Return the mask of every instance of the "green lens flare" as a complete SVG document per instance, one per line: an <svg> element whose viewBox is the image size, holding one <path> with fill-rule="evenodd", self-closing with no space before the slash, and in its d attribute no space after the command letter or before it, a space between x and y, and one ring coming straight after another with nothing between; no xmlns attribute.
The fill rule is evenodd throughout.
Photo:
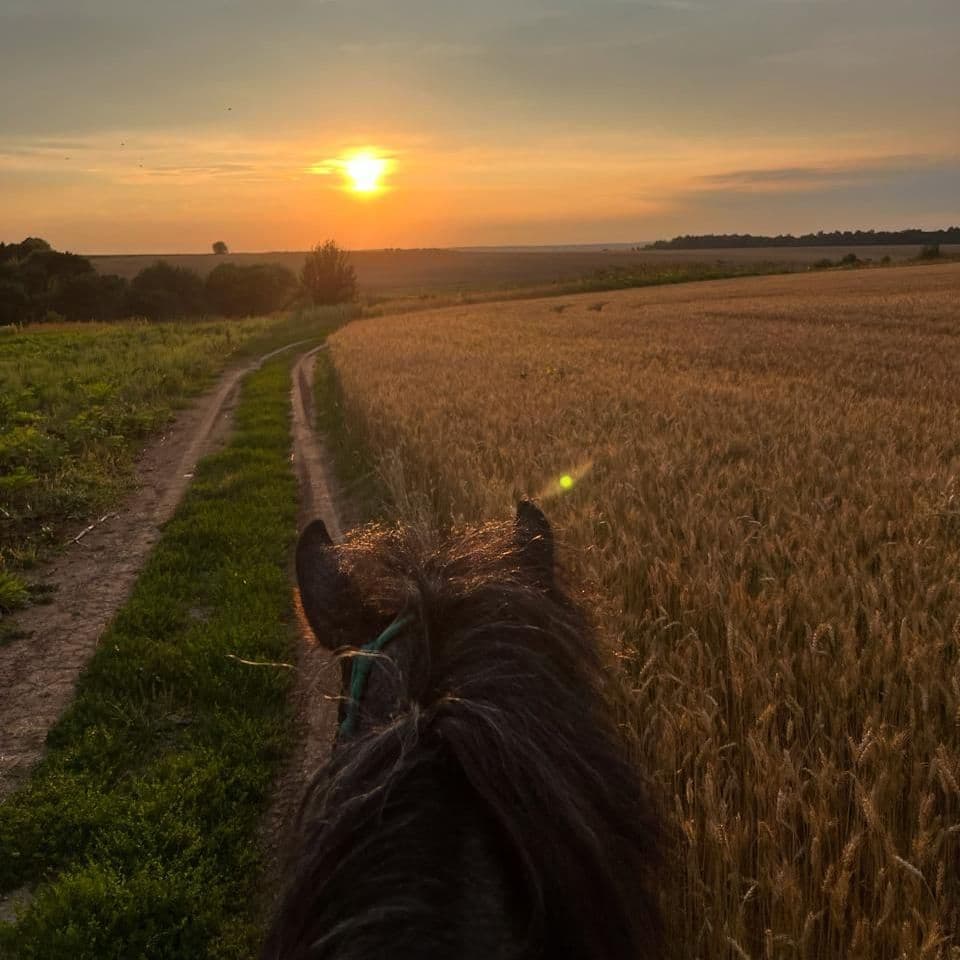
<svg viewBox="0 0 960 960"><path fill-rule="evenodd" d="M562 489L566 490L570 490L574 485L574 481L573 477L568 474L564 474L560 479L560 485Z"/></svg>

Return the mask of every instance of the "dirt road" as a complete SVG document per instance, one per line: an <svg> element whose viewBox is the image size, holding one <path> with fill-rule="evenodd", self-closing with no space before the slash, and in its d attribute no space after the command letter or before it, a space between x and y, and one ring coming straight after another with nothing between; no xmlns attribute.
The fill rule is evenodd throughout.
<svg viewBox="0 0 960 960"><path fill-rule="evenodd" d="M226 441L241 378L272 357L309 341L298 341L224 374L215 390L206 395L179 416L169 429L147 447L138 465L138 490L75 544L71 544L43 578L58 587L52 604L30 608L17 617L17 624L27 635L0 648L0 798L16 789L42 754L46 734L70 702L79 674L97 646L100 636L129 594L143 564L190 483L197 461Z"/></svg>

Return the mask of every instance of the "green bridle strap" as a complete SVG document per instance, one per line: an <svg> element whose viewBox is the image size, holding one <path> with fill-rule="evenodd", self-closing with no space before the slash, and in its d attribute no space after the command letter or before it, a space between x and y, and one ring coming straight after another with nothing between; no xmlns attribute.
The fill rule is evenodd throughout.
<svg viewBox="0 0 960 960"><path fill-rule="evenodd" d="M350 695L345 716L338 733L342 736L352 736L356 731L359 720L359 712L360 704L375 654L377 654L408 625L413 621L412 615L397 617L376 639L366 644L354 655L351 672Z"/></svg>

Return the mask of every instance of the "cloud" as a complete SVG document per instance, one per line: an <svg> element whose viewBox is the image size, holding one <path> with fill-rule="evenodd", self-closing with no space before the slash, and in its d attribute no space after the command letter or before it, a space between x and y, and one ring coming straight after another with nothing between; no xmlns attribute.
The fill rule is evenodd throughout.
<svg viewBox="0 0 960 960"><path fill-rule="evenodd" d="M923 155L895 155L850 161L844 164L816 164L755 169L740 169L698 176L691 186L692 191L735 193L766 193L822 192L826 190L874 185L906 178L960 172L960 157Z"/></svg>

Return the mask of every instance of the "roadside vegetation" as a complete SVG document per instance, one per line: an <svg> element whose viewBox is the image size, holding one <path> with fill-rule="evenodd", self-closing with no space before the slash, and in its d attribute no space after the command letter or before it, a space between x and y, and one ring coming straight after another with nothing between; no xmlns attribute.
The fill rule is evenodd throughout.
<svg viewBox="0 0 960 960"><path fill-rule="evenodd" d="M49 736L47 754L25 787L0 804L0 895L28 888L31 900L16 924L0 924L0 955L11 960L125 960L129 958L250 957L261 936L256 890L260 864L255 838L273 780L289 744L291 721L287 699L293 616L287 566L295 527L297 493L290 465L289 402L291 353L269 362L245 381L229 447L200 462L190 489L80 681L74 703ZM316 339L343 319L343 311L313 311L284 330Z"/></svg>
<svg viewBox="0 0 960 960"><path fill-rule="evenodd" d="M307 255L299 278L285 266L272 262L243 265L222 261L203 278L191 269L157 259L128 280L117 274L99 274L88 257L54 250L44 239L29 237L18 243L0 243L0 326L63 322L103 322L133 317L157 321L204 317L248 317L310 305L334 305L357 300L356 277L346 255L331 239ZM226 255L226 245L215 256Z"/></svg>
<svg viewBox="0 0 960 960"><path fill-rule="evenodd" d="M316 333L318 322L329 322L329 313L307 309L293 315L226 322L153 324L142 322L28 328L0 336L0 631L4 615L30 601L30 569L89 519L116 502L133 482L135 458L145 440L169 421L177 408L210 384L226 365ZM351 308L340 308L336 314L344 319L351 315Z"/></svg>
<svg viewBox="0 0 960 960"><path fill-rule="evenodd" d="M378 464L366 444L364 434L353 425L346 415L342 393L334 364L328 351L317 353L314 380L314 403L316 428L332 461L338 487L343 499L338 505L344 527L382 519L387 508L390 493L378 469Z"/></svg>
<svg viewBox="0 0 960 960"><path fill-rule="evenodd" d="M584 584L622 663L648 765L676 840L673 875L663 876L669 938L684 958L956 958L960 953L960 520L960 393L960 266L949 265L885 271L849 270L498 305L467 307L357 322L330 339L341 419L331 422L352 476L375 470L390 514L408 522L444 525L508 515L519 495L537 495L563 535L573 583Z"/></svg>

